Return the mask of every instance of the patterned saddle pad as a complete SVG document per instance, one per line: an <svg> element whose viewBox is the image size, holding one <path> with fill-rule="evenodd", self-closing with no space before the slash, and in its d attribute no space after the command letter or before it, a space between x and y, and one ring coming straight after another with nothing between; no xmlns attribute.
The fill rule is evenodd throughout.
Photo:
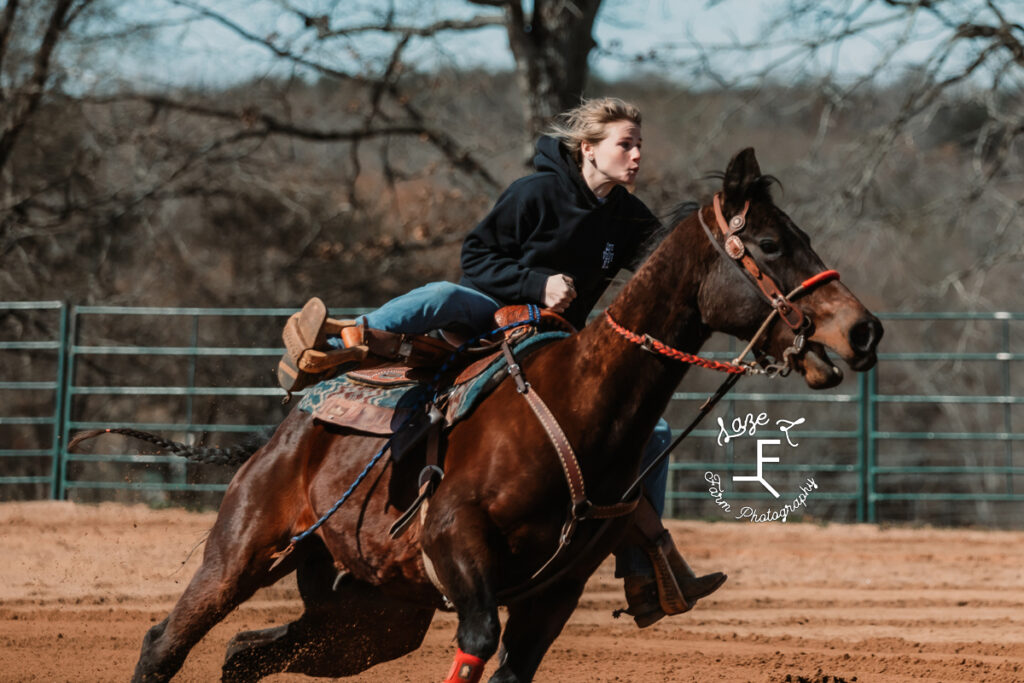
<svg viewBox="0 0 1024 683"><path fill-rule="evenodd" d="M298 405L301 410L324 422L376 435L390 435L399 429L411 415L432 398L427 384L410 379L405 381L401 379L370 383L355 376L343 375L318 383L308 391ZM483 371L466 381L447 390L446 420L449 427L462 419L507 376L505 356L499 353ZM512 346L518 360L549 343L570 336L565 332L544 332L527 337Z"/></svg>

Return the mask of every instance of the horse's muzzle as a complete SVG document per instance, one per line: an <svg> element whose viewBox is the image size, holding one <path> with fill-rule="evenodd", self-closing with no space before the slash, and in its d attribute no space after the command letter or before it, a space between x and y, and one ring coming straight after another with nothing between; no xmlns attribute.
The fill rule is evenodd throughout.
<svg viewBox="0 0 1024 683"><path fill-rule="evenodd" d="M867 315L851 326L848 336L849 343L856 356L847 361L850 368L857 372L863 372L871 369L877 363L877 347L885 331L880 322L874 315Z"/></svg>

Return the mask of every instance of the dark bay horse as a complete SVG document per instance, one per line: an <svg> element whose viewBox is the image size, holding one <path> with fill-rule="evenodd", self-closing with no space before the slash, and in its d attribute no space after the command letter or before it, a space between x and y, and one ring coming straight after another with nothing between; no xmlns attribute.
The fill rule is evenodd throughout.
<svg viewBox="0 0 1024 683"><path fill-rule="evenodd" d="M460 651L485 661L501 648L500 665L490 681L529 681L576 606L586 581L622 538L627 520L615 520L608 532L594 537L599 522L580 523L576 558L570 569L531 595L499 601L501 593L526 581L553 552L566 518L568 489L553 447L533 412L511 382L505 382L449 434L444 477L421 517L396 541L387 533L415 486L415 473L403 472L401 463L382 461L333 517L275 566L274 554L315 521L346 490L383 443L381 439L321 424L296 408L265 445L243 464L230 484L206 544L202 565L167 618L146 633L134 681L168 681L206 632L257 590L296 570L305 614L286 626L237 634L229 647L223 671L224 680L255 680L280 670L332 677L352 675L418 648L435 611L450 604L458 613L457 641ZM553 412L578 455L593 502L615 503L638 472L643 447L688 367L628 342L601 316L577 334L542 348L522 364L530 384ZM769 305L703 232L701 220L714 226L714 209L706 206L678 223L610 306L609 313L623 326L694 354L715 330L748 340L770 313ZM721 205L726 220L747 209L742 241L747 251L785 292L825 269L806 236L772 200L751 148L733 157L723 178ZM833 387L843 377L824 351L828 346L857 372L872 368L882 326L841 283L831 280L796 304L812 324L805 347L788 360L811 388ZM797 333L778 320L767 330L766 352L778 359L792 346ZM503 634L497 610L500 601L509 605Z"/></svg>

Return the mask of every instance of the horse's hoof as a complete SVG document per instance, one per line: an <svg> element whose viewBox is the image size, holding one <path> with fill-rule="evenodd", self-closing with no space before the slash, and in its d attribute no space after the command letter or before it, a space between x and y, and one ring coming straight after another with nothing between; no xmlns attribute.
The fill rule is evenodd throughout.
<svg viewBox="0 0 1024 683"><path fill-rule="evenodd" d="M276 666L272 656L275 649L267 646L288 634L288 624L272 628L242 632L235 635L228 645L222 670L222 681L226 683L249 683L257 681L270 674L280 671L282 667Z"/></svg>

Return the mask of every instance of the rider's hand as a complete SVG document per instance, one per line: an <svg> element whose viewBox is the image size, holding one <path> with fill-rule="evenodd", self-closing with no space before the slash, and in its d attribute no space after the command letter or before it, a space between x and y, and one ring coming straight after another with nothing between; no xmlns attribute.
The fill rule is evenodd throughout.
<svg viewBox="0 0 1024 683"><path fill-rule="evenodd" d="M565 311L577 295L572 277L562 274L557 274L549 277L546 283L544 292L543 305L548 308L557 313L561 313Z"/></svg>

